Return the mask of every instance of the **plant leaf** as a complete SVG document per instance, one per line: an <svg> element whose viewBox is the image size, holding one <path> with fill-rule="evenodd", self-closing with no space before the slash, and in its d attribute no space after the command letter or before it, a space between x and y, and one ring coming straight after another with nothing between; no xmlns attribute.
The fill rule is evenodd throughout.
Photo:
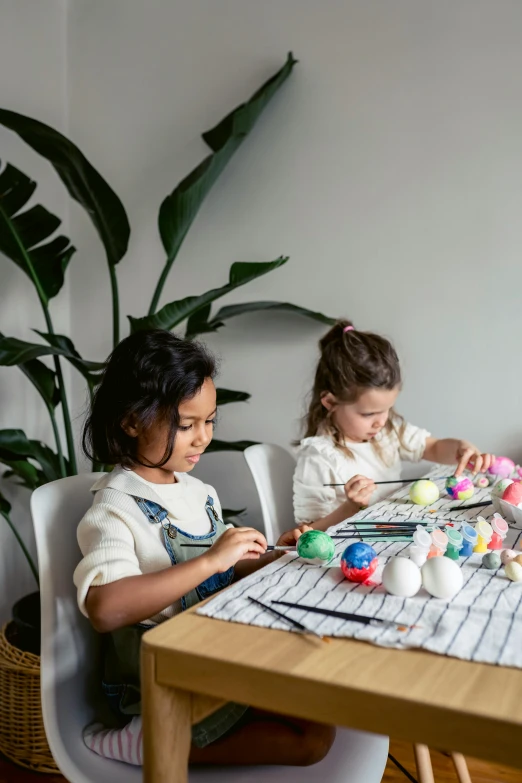
<svg viewBox="0 0 522 783"><path fill-rule="evenodd" d="M245 401L249 400L252 397L249 393L221 388L216 388L217 400L217 407L220 407L226 404Z"/></svg>
<svg viewBox="0 0 522 783"><path fill-rule="evenodd" d="M137 319L129 316L132 332L154 328L170 330L201 309L208 306L212 302L233 290L279 267L288 261L288 257L281 257L272 262L255 263L245 262L235 262L230 268L228 284L219 288L212 289L199 296L191 296L167 304L156 314Z"/></svg>
<svg viewBox="0 0 522 783"><path fill-rule="evenodd" d="M127 250L130 233L129 223L124 207L117 195L76 146L62 134L45 124L29 117L9 110L0 109L0 123L19 135L30 147L49 161L73 198L85 208L100 237L105 249L109 265L114 266L122 259Z"/></svg>
<svg viewBox="0 0 522 783"><path fill-rule="evenodd" d="M49 343L49 345L62 353L71 363L86 379L92 386L99 382L99 373L105 368L105 363L96 362L83 359L76 349L71 339L63 335L49 334L34 330L38 334Z"/></svg>
<svg viewBox="0 0 522 783"><path fill-rule="evenodd" d="M230 318L249 313L263 311L276 311L289 312L301 316L329 325L333 325L337 320L316 311L312 311L290 303L273 301L261 301L257 302L251 302L241 303L223 307L210 320L204 321L203 319L195 320L189 334L188 324L186 337L193 337L199 334L216 331L223 326L225 321Z"/></svg>
<svg viewBox="0 0 522 783"><path fill-rule="evenodd" d="M193 336L208 332L215 332L222 324L218 324L211 327L208 320L211 312L211 304L209 304L199 309L190 316L187 321L185 337L189 339Z"/></svg>
<svg viewBox="0 0 522 783"><path fill-rule="evenodd" d="M38 571L32 558L20 535L16 529L10 517L11 505L4 496L0 493L0 513L3 517L13 533L25 556L37 583L39 585Z"/></svg>
<svg viewBox="0 0 522 783"><path fill-rule="evenodd" d="M39 204L23 211L19 211L26 205L36 186L26 175L8 163L0 174L0 251L22 269L32 281L43 301L47 304L48 300L57 295L63 285L65 270L75 250L67 237L60 235L45 243L61 224L61 220Z"/></svg>
<svg viewBox="0 0 522 783"><path fill-rule="evenodd" d="M46 355L65 355L65 351L49 346L31 343L14 338L4 336L0 338L0 366L11 366L24 364L38 357Z"/></svg>
<svg viewBox="0 0 522 783"><path fill-rule="evenodd" d="M188 175L163 202L160 208L158 219L159 232L167 255L167 260L152 301L149 314L155 312L164 283L184 239L205 198L237 149L253 127L269 101L291 73L297 61L289 53L286 64L252 96L249 101L239 106L229 114L216 126L203 134L203 139L213 152Z"/></svg>
<svg viewBox="0 0 522 783"><path fill-rule="evenodd" d="M56 380L56 373L45 365L45 364L36 358L30 361L20 364L19 368L33 384L41 396L48 407L55 408L60 401L60 394Z"/></svg>
<svg viewBox="0 0 522 783"><path fill-rule="evenodd" d="M215 152L223 148L231 136L238 134L247 135L268 103L283 83L290 75L294 67L298 62L289 51L285 65L256 91L248 102L238 107L223 119L213 128L203 134L203 139L211 149Z"/></svg>
<svg viewBox="0 0 522 783"><path fill-rule="evenodd" d="M49 368L42 362L37 359L34 359L19 365L20 369L33 384L42 397L47 406L54 409L60 401L60 394L56 380L56 373ZM5 337L0 331L0 340Z"/></svg>
<svg viewBox="0 0 522 783"><path fill-rule="evenodd" d="M10 469L4 473L4 478L10 478L15 477L19 479L17 483L28 488L32 491L45 482L44 474L28 461L24 459L16 460L10 460L6 457L3 457L0 452L0 461Z"/></svg>
<svg viewBox="0 0 522 783"><path fill-rule="evenodd" d="M206 453L225 451L232 451L241 452L252 445L256 445L257 442L253 441L225 441L213 439L208 446L205 452Z"/></svg>
<svg viewBox="0 0 522 783"><path fill-rule="evenodd" d="M0 461L10 466L13 471L27 482L26 485L33 489L48 481L52 481L61 478L61 473L58 455L43 442L36 440L29 440L23 431L18 429L2 429L0 433ZM41 468L41 472L36 470L32 464L26 461L30 459L36 461Z"/></svg>
<svg viewBox="0 0 522 783"><path fill-rule="evenodd" d="M263 311L277 311L288 312L314 320L327 325L333 325L337 320L320 312L307 309L287 302L267 301L260 301L258 302L250 302L235 304L221 308L211 320L208 325L218 327L219 322L222 322L230 318L249 313Z"/></svg>

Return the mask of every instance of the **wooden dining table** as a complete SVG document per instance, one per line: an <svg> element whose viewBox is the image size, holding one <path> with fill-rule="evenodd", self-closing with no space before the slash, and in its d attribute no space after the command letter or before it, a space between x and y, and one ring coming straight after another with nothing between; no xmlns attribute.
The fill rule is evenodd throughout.
<svg viewBox="0 0 522 783"><path fill-rule="evenodd" d="M186 783L191 737L191 725L217 709L224 701L234 701L283 714L376 733L522 768L522 670L469 662L423 651L389 649L350 639L330 639L326 642L316 637L222 621L202 616L192 609L146 632L142 645L142 680L145 783Z"/></svg>

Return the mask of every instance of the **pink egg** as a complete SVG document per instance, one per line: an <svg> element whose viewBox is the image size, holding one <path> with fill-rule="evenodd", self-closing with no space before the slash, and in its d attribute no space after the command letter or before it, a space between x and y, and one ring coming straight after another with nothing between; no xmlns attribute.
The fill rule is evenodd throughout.
<svg viewBox="0 0 522 783"><path fill-rule="evenodd" d="M506 488L502 496L502 500L516 506L522 502L522 482L518 481L515 481Z"/></svg>
<svg viewBox="0 0 522 783"><path fill-rule="evenodd" d="M518 553L514 550L508 549L506 549L501 552L501 556L500 554L502 564L505 565L516 557L517 557Z"/></svg>
<svg viewBox="0 0 522 783"><path fill-rule="evenodd" d="M495 458L488 470L489 475L494 475L500 478L509 478L515 469L515 463L508 457L499 456Z"/></svg>

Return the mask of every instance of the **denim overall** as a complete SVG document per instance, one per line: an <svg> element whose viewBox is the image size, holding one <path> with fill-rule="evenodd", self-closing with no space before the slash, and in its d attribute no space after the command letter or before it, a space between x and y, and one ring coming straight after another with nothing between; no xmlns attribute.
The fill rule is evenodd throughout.
<svg viewBox="0 0 522 783"><path fill-rule="evenodd" d="M103 689L113 710L121 717L141 714L140 669L140 653L141 637L152 626L141 624L125 627L106 635L105 642ZM203 535L194 536L175 526L169 518L167 510L150 500L134 497L138 506L151 524L161 525L165 547L173 565L190 560L201 554L201 547L192 548L186 544L203 542L213 544L227 529L215 510L212 498L208 495L205 508L211 523L211 531ZM199 747L204 747L226 733L244 714L249 707L233 703L228 703L199 723L192 726L192 743ZM183 611L226 587L233 581L234 569L230 568L227 572L215 574L180 598Z"/></svg>

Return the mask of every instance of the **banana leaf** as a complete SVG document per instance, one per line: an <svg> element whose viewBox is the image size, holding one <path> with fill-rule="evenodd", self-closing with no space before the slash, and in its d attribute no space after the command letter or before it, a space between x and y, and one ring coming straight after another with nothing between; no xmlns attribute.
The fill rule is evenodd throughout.
<svg viewBox="0 0 522 783"><path fill-rule="evenodd" d="M67 237L61 235L47 241L55 232L61 223L60 219L39 204L22 211L37 186L27 176L9 164L0 173L0 251L16 264L32 281L42 302L47 305L50 299L58 294L63 285L65 270L75 250Z"/></svg>
<svg viewBox="0 0 522 783"><path fill-rule="evenodd" d="M76 349L71 339L63 335L49 334L34 330L38 334L44 339L54 348L62 351L62 355L66 357L70 362L85 378L92 387L99 382L101 376L101 372L105 366L105 363L96 362L83 359Z"/></svg>
<svg viewBox="0 0 522 783"><path fill-rule="evenodd" d="M0 337L0 366L25 365L41 356L50 355L57 355L66 357L73 365L92 385L98 381L98 374L105 365L102 363L85 360L79 355L70 339L62 335L51 335L33 330L48 341L48 345L31 343L14 338L4 336Z"/></svg>
<svg viewBox="0 0 522 783"><path fill-rule="evenodd" d="M228 284L216 289L212 289L199 296L191 296L166 304L158 313L137 319L129 316L132 332L154 328L170 330L215 300L269 272L280 267L288 261L288 257L281 257L272 262L253 263L245 262L235 262L230 268Z"/></svg>
<svg viewBox="0 0 522 783"><path fill-rule="evenodd" d="M333 325L336 319L327 316L317 311L313 311L287 302L267 301L261 301L257 302L249 302L226 306L220 309L210 320L206 321L202 317L192 322L190 334L188 334L189 328L189 324L187 324L187 337L192 337L207 332L214 332L224 325L225 321L231 318L250 313L266 311L270 312L274 311L287 312L314 320L327 325Z"/></svg>
<svg viewBox="0 0 522 783"><path fill-rule="evenodd" d="M29 361L18 365L20 369L32 383L40 394L46 405L50 409L54 409L60 401L60 395L56 378L56 373L50 369L42 362L37 359L33 359ZM0 331L0 340L5 337Z"/></svg>
<svg viewBox="0 0 522 783"><path fill-rule="evenodd" d="M158 219L159 232L167 257L165 265L155 290L149 310L149 315L155 313L165 281L186 235L207 195L237 149L252 129L265 107L277 91L290 75L296 62L290 52L285 65L273 76L245 103L239 106L225 117L218 125L203 134L203 139L213 152L187 176L163 202L160 208Z"/></svg>
<svg viewBox="0 0 522 783"><path fill-rule="evenodd" d="M229 451L242 452L251 445L256 445L257 441L224 441L216 439L213 439L206 449L205 453Z"/></svg>
<svg viewBox="0 0 522 783"><path fill-rule="evenodd" d="M217 398L217 406L218 408L226 404L247 401L252 397L249 393L221 388L216 388Z"/></svg>
<svg viewBox="0 0 522 783"><path fill-rule="evenodd" d="M42 484L62 478L58 455L43 442L36 440L29 440L24 432L18 429L2 429L0 433L0 461L9 466L11 470L23 480L26 486L33 489ZM41 470L36 469L28 460L37 462Z"/></svg>
<svg viewBox="0 0 522 783"><path fill-rule="evenodd" d="M0 492L0 515L3 517L10 528L25 556L38 585L39 583L38 572L34 562L27 548L10 517L11 506L5 497Z"/></svg>
<svg viewBox="0 0 522 783"><path fill-rule="evenodd" d="M62 134L40 121L12 111L0 109L0 124L16 133L35 151L49 161L66 187L71 197L83 206L96 229L104 246L109 266L114 266L122 259L127 250L130 233L129 223L124 207L117 195L76 146Z"/></svg>

